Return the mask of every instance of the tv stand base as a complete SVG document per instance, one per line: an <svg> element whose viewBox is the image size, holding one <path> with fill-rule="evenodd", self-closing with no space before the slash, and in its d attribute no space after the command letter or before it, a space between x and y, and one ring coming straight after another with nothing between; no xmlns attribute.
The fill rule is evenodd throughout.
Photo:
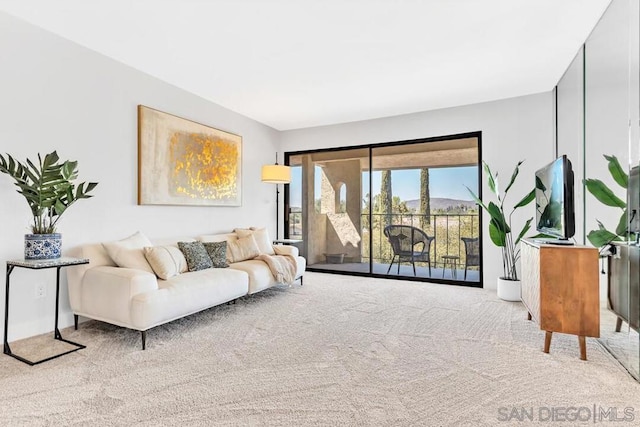
<svg viewBox="0 0 640 427"><path fill-rule="evenodd" d="M578 336L580 355L580 359L585 361L587 360L586 347L586 337L581 335ZM550 352L550 348L552 336L553 331L545 331L545 336L544 347L543 352L548 354ZM529 313L529 321L531 316Z"/></svg>

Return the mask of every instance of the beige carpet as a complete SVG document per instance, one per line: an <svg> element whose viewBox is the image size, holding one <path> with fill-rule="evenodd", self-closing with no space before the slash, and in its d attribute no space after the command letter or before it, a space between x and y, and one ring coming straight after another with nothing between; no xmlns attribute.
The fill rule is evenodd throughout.
<svg viewBox="0 0 640 427"><path fill-rule="evenodd" d="M499 301L493 292L452 286L308 273L303 287L278 288L150 330L146 352L140 350L140 333L93 321L82 323L79 331L62 330L64 337L86 344L87 348L32 368L4 355L0 355L0 426L121 426L280 425L467 426L525 425L577 425L539 420L540 411L553 407L617 408L619 416L626 407L634 408L635 422L614 425L637 425L640 421L640 385L593 339L587 339L589 361L580 361L576 336L554 335L550 355L541 352L544 334L527 317L522 304ZM534 411L534 422L500 422L515 407ZM14 345L28 351L42 336Z"/></svg>

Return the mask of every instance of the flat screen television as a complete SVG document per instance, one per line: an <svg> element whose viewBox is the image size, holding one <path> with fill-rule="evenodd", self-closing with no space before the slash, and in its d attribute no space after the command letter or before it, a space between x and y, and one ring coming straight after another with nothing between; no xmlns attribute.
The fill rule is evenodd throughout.
<svg viewBox="0 0 640 427"><path fill-rule="evenodd" d="M567 240L575 235L574 188L574 176L571 163L565 154L551 163L540 169L535 174L536 228L538 232L551 238L545 239L547 243L572 244Z"/></svg>

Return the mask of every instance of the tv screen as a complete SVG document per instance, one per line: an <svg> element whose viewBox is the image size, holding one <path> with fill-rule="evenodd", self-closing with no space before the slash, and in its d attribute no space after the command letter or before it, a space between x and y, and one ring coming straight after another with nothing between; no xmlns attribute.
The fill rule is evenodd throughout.
<svg viewBox="0 0 640 427"><path fill-rule="evenodd" d="M565 240L575 235L574 192L574 178L571 163L567 157L563 155L535 173L536 215L536 228L538 232L558 239Z"/></svg>

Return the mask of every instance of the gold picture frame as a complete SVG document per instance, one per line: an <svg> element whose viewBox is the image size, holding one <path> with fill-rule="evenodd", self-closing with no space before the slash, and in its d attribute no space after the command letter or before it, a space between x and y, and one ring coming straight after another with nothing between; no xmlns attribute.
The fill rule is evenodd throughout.
<svg viewBox="0 0 640 427"><path fill-rule="evenodd" d="M242 150L242 137L139 104L138 109L138 205L241 206Z"/></svg>

